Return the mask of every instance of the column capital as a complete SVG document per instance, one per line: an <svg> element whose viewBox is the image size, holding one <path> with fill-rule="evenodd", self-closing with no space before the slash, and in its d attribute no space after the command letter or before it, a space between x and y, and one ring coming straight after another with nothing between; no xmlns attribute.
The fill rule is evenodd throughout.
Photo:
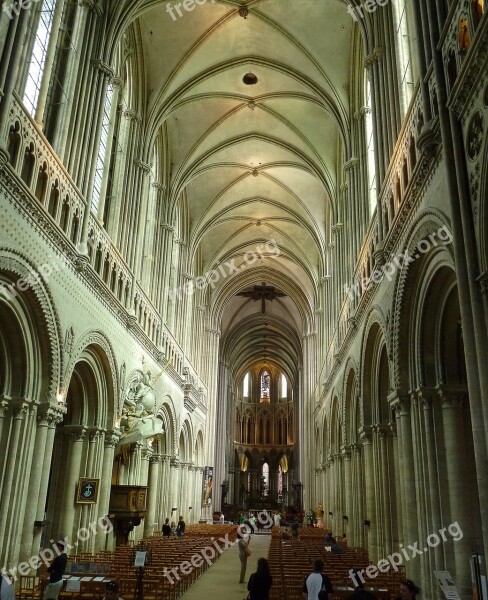
<svg viewBox="0 0 488 600"><path fill-rule="evenodd" d="M37 418L38 426L46 426L54 429L59 423L61 423L67 411L67 407L57 402L46 402L40 404Z"/></svg>
<svg viewBox="0 0 488 600"><path fill-rule="evenodd" d="M371 108L367 106L364 106L354 113L354 118L358 121L364 120L364 118L372 112Z"/></svg>
<svg viewBox="0 0 488 600"><path fill-rule="evenodd" d="M468 391L466 385L450 385L438 384L435 389L441 401L442 408L459 408L463 406L468 396Z"/></svg>
<svg viewBox="0 0 488 600"><path fill-rule="evenodd" d="M488 271L483 271L476 279L476 280L479 284L480 285L482 294L488 294Z"/></svg>
<svg viewBox="0 0 488 600"><path fill-rule="evenodd" d="M114 77L115 73L114 69L109 65L105 63L100 59L92 59L91 62L92 67L104 76L111 79Z"/></svg>
<svg viewBox="0 0 488 600"><path fill-rule="evenodd" d="M219 329L215 329L207 327L205 329L206 332L211 334L219 338L221 336L221 332Z"/></svg>
<svg viewBox="0 0 488 600"><path fill-rule="evenodd" d="M135 167L143 173L143 175L147 175L151 173L152 164L146 163L140 159L137 159L139 158L133 160Z"/></svg>
<svg viewBox="0 0 488 600"><path fill-rule="evenodd" d="M359 158L355 157L352 157L344 164L343 168L346 173L347 173L358 168L359 164Z"/></svg>
<svg viewBox="0 0 488 600"><path fill-rule="evenodd" d="M109 430L105 432L104 440L104 444L105 448L109 449L110 448L115 448L121 436L121 431L113 430Z"/></svg>
<svg viewBox="0 0 488 600"><path fill-rule="evenodd" d="M9 402L6 400L1 400L0 403L0 418L4 418L7 413L9 408Z"/></svg>
<svg viewBox="0 0 488 600"><path fill-rule="evenodd" d="M404 416L410 413L410 398L408 394L398 390L396 390L388 396L388 402L392 411L398 416Z"/></svg>
<svg viewBox="0 0 488 600"><path fill-rule="evenodd" d="M86 428L84 426L76 425L67 425L63 427L63 431L64 435L70 437L73 442L82 442L84 439L87 432Z"/></svg>
<svg viewBox="0 0 488 600"><path fill-rule="evenodd" d="M157 454L153 454L149 459L150 464L158 464L161 462L162 456L163 455Z"/></svg>
<svg viewBox="0 0 488 600"><path fill-rule="evenodd" d="M375 63L379 62L382 57L384 53L384 49L381 47L377 47L373 49L373 50L369 55L365 57L364 61L364 65L365 69L370 70Z"/></svg>
<svg viewBox="0 0 488 600"><path fill-rule="evenodd" d="M360 443L364 446L372 444L372 427L370 426L364 426L359 429L359 431Z"/></svg>
<svg viewBox="0 0 488 600"><path fill-rule="evenodd" d="M122 112L122 115L128 120L139 122L142 122L142 118L133 110L129 108Z"/></svg>
<svg viewBox="0 0 488 600"><path fill-rule="evenodd" d="M29 408L30 404L25 398L17 398L19 399L12 400L10 404L13 410L13 415L14 419L19 420L23 420L26 415Z"/></svg>

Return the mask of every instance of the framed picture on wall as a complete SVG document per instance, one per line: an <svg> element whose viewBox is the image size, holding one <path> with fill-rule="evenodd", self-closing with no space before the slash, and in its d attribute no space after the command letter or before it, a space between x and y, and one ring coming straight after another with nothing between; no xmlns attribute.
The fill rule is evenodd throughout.
<svg viewBox="0 0 488 600"><path fill-rule="evenodd" d="M99 479L89 478L79 478L77 489L76 499L76 503L96 503L97 501L99 485Z"/></svg>

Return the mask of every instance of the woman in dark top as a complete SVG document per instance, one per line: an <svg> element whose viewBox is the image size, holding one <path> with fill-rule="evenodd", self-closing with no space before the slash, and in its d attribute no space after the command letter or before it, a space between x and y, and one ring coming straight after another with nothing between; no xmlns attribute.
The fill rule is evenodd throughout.
<svg viewBox="0 0 488 600"><path fill-rule="evenodd" d="M170 537L171 533L171 527L169 523L169 518L166 518L162 528L162 535L165 537Z"/></svg>
<svg viewBox="0 0 488 600"><path fill-rule="evenodd" d="M258 558L257 571L252 574L248 582L247 588L250 593L249 598L252 600L269 600L269 591L272 585L272 578L270 573L268 560L265 558Z"/></svg>

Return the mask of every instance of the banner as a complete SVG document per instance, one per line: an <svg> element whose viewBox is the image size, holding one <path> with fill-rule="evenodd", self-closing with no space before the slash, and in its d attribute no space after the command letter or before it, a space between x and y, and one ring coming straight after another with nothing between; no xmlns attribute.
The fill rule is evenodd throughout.
<svg viewBox="0 0 488 600"><path fill-rule="evenodd" d="M202 507L209 507L212 503L213 478L213 467L205 466L203 476L202 501Z"/></svg>

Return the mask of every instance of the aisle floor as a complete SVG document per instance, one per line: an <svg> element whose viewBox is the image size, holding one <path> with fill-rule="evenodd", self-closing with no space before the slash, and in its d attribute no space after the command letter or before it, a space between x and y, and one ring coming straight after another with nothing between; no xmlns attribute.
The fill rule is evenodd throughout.
<svg viewBox="0 0 488 600"><path fill-rule="evenodd" d="M252 535L250 546L252 554L248 557L245 583L239 584L240 564L237 542L225 551L222 555L192 586L180 599L185 600L198 600L214 598L218 600L243 600L248 596L247 583L250 576L256 569L258 558L263 557L267 558L272 535Z"/></svg>

